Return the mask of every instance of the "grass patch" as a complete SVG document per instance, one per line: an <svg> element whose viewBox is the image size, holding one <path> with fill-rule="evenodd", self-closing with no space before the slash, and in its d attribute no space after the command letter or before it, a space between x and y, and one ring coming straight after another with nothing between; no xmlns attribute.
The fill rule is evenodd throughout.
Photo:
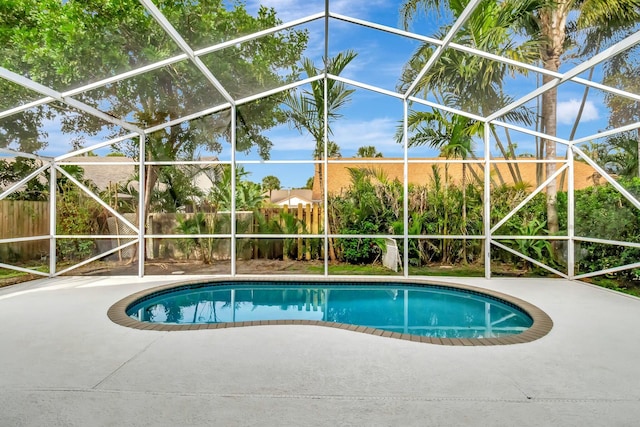
<svg viewBox="0 0 640 427"><path fill-rule="evenodd" d="M624 282L604 277L595 277L588 282L598 286L638 297L640 297L640 284L636 284L631 282Z"/></svg>
<svg viewBox="0 0 640 427"><path fill-rule="evenodd" d="M365 265L359 265L343 263L331 263L328 267L329 274L340 275L375 275L396 276L402 273L400 272L395 272L379 264ZM308 273L320 274L324 273L324 265L313 265L308 267Z"/></svg>

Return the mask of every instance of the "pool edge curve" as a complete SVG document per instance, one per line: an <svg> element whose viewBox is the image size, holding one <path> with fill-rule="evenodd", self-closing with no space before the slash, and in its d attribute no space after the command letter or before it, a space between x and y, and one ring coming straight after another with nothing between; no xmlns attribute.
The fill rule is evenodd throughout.
<svg viewBox="0 0 640 427"><path fill-rule="evenodd" d="M167 284L143 290L130 295L113 304L107 311L107 315L111 321L121 326L140 330L169 332L195 330L218 329L253 326L288 325L308 325L335 328L379 336L439 345L468 346L488 346L527 343L540 339L549 333L553 326L553 321L544 311L529 302L510 295L495 291L463 284L413 278L409 279L394 277L393 280L372 278L342 279L331 278L332 282L347 285L351 284L392 282L416 286L437 286L474 292L503 300L516 306L530 316L533 322L530 328L520 334L494 338L446 338L426 337L349 324L309 320L272 320L214 323L192 324L172 324L141 322L132 318L125 311L132 304L142 298L165 291L190 285L238 282L246 282L246 278L230 278L215 278ZM327 278L305 278L304 282L326 282ZM278 282L300 282L300 278L279 278ZM273 279L253 279L257 282L273 282Z"/></svg>

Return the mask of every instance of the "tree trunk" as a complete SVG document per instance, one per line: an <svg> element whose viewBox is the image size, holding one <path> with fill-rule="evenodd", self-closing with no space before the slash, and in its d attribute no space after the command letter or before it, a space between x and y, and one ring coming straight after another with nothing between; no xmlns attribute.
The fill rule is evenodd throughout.
<svg viewBox="0 0 640 427"><path fill-rule="evenodd" d="M541 57L544 69L552 71L559 71L560 57L563 52L563 46L565 38L566 21L569 9L569 0L558 0L555 5L551 6L540 13L540 26L543 37L546 41L541 48ZM557 131L557 89L555 88L542 93L542 123L543 131L546 135L555 136ZM557 185L555 179L547 186L546 193L547 219L547 227L550 235L558 234L559 228L557 205ZM545 159L554 162L546 164L546 178L556 172L556 142L543 138L543 143L545 147ZM545 75L543 79L543 85L553 80L553 77Z"/></svg>

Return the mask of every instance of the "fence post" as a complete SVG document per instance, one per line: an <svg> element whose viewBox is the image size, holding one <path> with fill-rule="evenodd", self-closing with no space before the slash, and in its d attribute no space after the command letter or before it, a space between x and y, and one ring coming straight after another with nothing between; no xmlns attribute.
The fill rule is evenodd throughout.
<svg viewBox="0 0 640 427"><path fill-rule="evenodd" d="M283 260L288 260L289 258L287 249L288 249L284 241L283 244ZM282 212L283 214L287 214L289 209L288 210L288 205L283 205ZM285 226L284 220L281 219L281 225L284 229L284 224Z"/></svg>
<svg viewBox="0 0 640 427"><path fill-rule="evenodd" d="M301 260L303 256L303 242L302 238L298 238L297 241L297 260ZM297 219L300 221L304 220L303 219L303 208L302 203L298 203L297 212ZM297 230L298 234L300 234L302 226L300 222L298 224Z"/></svg>
<svg viewBox="0 0 640 427"><path fill-rule="evenodd" d="M311 215L312 205L310 204L306 204L305 207L305 232L309 232L311 228ZM305 258L307 261L311 260L311 249L310 245L311 243L311 239L307 238L306 241L306 249Z"/></svg>

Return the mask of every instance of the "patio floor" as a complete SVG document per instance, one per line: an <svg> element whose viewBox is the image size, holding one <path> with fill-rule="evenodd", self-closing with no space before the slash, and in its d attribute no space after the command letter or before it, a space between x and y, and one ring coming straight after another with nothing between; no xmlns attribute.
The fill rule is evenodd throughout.
<svg viewBox="0 0 640 427"><path fill-rule="evenodd" d="M587 285L563 280L535 279L437 279L487 288L516 296L540 307L554 320L554 328L544 338L527 344L479 347L439 346L315 326L269 326L177 332L140 331L119 326L108 320L106 312L112 304L133 292L179 280L172 277L68 277L38 280L0 289L0 426L97 426L250 425L273 426L347 425L564 426L634 426L640 424L640 299Z"/></svg>

